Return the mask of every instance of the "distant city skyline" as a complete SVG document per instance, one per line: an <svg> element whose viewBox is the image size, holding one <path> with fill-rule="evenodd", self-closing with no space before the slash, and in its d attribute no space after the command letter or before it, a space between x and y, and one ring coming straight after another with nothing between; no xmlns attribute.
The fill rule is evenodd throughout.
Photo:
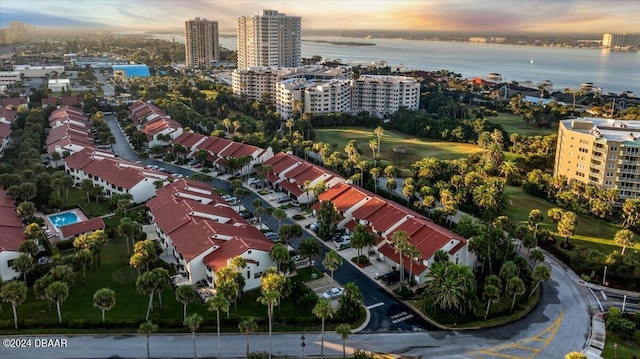
<svg viewBox="0 0 640 359"><path fill-rule="evenodd" d="M302 30L325 29L395 30L476 32L544 32L575 33L640 32L640 23L636 20L640 10L640 2L623 0L568 0L558 1L532 0L402 0L398 1L366 0L341 1L335 0L248 1L242 0L190 0L186 1L154 0L33 0L26 3L22 0L2 0L0 4L0 27L7 27L10 21L20 21L39 27L76 27L142 31L183 31L185 19L202 17L219 22L221 32L235 32L238 18L245 15L255 15L264 9L272 9L302 18Z"/></svg>

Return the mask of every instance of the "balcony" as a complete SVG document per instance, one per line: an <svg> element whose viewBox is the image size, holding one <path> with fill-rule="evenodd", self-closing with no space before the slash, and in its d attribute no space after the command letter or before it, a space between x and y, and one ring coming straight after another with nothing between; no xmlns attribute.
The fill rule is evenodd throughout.
<svg viewBox="0 0 640 359"><path fill-rule="evenodd" d="M636 183L640 184L640 178L631 178L616 176L615 178L616 182L625 183Z"/></svg>
<svg viewBox="0 0 640 359"><path fill-rule="evenodd" d="M622 156L638 158L640 157L640 152L632 151L620 151L619 155Z"/></svg>
<svg viewBox="0 0 640 359"><path fill-rule="evenodd" d="M629 165L640 166L640 160L618 160L618 164L621 165Z"/></svg>
<svg viewBox="0 0 640 359"><path fill-rule="evenodd" d="M640 175L640 169L627 169L621 168L619 167L616 171L617 174L625 174Z"/></svg>

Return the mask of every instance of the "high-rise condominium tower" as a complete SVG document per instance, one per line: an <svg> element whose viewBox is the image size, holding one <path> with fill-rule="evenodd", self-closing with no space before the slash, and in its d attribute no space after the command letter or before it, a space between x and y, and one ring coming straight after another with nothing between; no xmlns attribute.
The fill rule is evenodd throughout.
<svg viewBox="0 0 640 359"><path fill-rule="evenodd" d="M237 68L242 69L248 69L252 67L266 67L270 66L285 67L298 67L301 63L301 17L288 16L275 10L263 10L262 15L246 16L238 18L238 32L237 36L238 60Z"/></svg>
<svg viewBox="0 0 640 359"><path fill-rule="evenodd" d="M186 62L187 67L194 68L202 68L211 66L212 61L219 61L219 55L218 28L218 22L205 19L196 18L192 20L185 21L185 34L186 40L185 44Z"/></svg>

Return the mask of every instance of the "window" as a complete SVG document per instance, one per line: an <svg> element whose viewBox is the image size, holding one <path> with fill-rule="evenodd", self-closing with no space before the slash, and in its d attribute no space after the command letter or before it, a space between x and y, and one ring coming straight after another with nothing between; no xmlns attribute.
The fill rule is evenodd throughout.
<svg viewBox="0 0 640 359"><path fill-rule="evenodd" d="M615 164L611 163L610 162L607 166L608 169L615 169Z"/></svg>
<svg viewBox="0 0 640 359"><path fill-rule="evenodd" d="M613 177L613 172L607 172L606 175L608 177Z"/></svg>
<svg viewBox="0 0 640 359"><path fill-rule="evenodd" d="M612 154L612 155L609 156L609 160L616 160L617 158L617 156Z"/></svg>
<svg viewBox="0 0 640 359"><path fill-rule="evenodd" d="M611 146L610 149L610 151L617 151L618 149L618 147L616 146Z"/></svg>
<svg viewBox="0 0 640 359"><path fill-rule="evenodd" d="M605 185L609 186L612 185L612 181L608 180L606 182L605 180Z"/></svg>

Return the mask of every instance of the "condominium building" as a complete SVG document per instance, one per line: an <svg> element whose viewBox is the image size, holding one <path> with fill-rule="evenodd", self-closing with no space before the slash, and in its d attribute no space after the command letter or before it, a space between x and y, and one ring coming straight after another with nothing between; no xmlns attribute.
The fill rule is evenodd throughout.
<svg viewBox="0 0 640 359"><path fill-rule="evenodd" d="M560 175L589 184L596 185L605 190L612 189L617 190L621 198L636 198L640 196L640 125L635 121L623 121L611 119L595 118L580 118L560 121L554 169L554 175Z"/></svg>
<svg viewBox="0 0 640 359"><path fill-rule="evenodd" d="M614 48L636 47L640 47L640 34L628 34L626 33L622 34L618 34L606 33L603 35L602 46L604 48Z"/></svg>
<svg viewBox="0 0 640 359"><path fill-rule="evenodd" d="M351 89L349 80L343 79L337 79L325 80L319 79L307 80L303 78L292 78L279 82L276 102L276 110L285 119L292 117L295 111L309 113L320 114L329 113L348 112L351 107Z"/></svg>
<svg viewBox="0 0 640 359"><path fill-rule="evenodd" d="M192 20L185 21L185 44L186 66L192 68L203 68L211 66L211 62L219 61L220 55L219 49L218 28L218 21L211 21L197 17Z"/></svg>
<svg viewBox="0 0 640 359"><path fill-rule="evenodd" d="M251 101L262 101L276 105L277 112L285 119L290 118L296 110L315 114L365 111L377 116L382 117L393 114L401 107L409 109L417 109L419 104L420 84L415 78L404 76L363 75L355 80L349 80L351 72L344 68L329 68L313 65L296 68L256 68L248 70L235 70L232 74L233 91L235 95Z"/></svg>
<svg viewBox="0 0 640 359"><path fill-rule="evenodd" d="M368 75L362 75L351 82L352 93L351 100L351 110L355 112L365 111L377 116L381 117L393 114L401 107L409 109L417 109L419 104L420 84L415 78L404 76Z"/></svg>
<svg viewBox="0 0 640 359"><path fill-rule="evenodd" d="M238 19L237 38L237 68L242 69L248 69L252 67L297 67L301 65L301 17L293 16L288 16L275 10L263 10L262 15L248 16L243 16Z"/></svg>

